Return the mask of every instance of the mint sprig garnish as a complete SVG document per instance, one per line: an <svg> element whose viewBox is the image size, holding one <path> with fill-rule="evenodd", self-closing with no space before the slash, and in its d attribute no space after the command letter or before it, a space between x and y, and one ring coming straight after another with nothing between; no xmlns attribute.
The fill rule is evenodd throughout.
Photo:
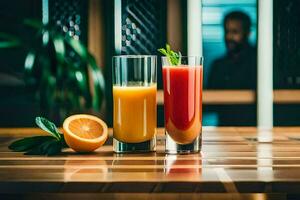
<svg viewBox="0 0 300 200"><path fill-rule="evenodd" d="M15 141L9 145L9 149L13 151L20 152L25 152L25 155L49 155L47 156L55 155L61 152L62 149L68 147L66 143L65 142L63 135L58 129L54 123L45 118L41 117L36 117L35 121L37 125L38 126L43 130L50 134L49 136L38 136L28 137Z"/></svg>
<svg viewBox="0 0 300 200"><path fill-rule="evenodd" d="M177 52L172 51L170 45L168 44L166 44L166 48L165 49L163 48L158 49L158 51L164 55L168 58L170 64L175 66L180 65L181 65L181 58L182 56L180 52L177 53Z"/></svg>

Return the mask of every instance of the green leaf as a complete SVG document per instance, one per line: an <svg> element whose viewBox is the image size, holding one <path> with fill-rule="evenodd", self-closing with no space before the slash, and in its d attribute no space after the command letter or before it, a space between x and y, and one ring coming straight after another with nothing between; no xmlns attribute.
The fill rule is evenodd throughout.
<svg viewBox="0 0 300 200"><path fill-rule="evenodd" d="M63 134L61 134L61 140L60 140L62 148L69 148L69 147L65 141Z"/></svg>
<svg viewBox="0 0 300 200"><path fill-rule="evenodd" d="M177 66L177 65L181 65L181 58L182 56L180 52L179 53L172 51L170 45L168 44L166 44L166 49L161 48L157 50L161 53L166 56L171 66L172 65Z"/></svg>
<svg viewBox="0 0 300 200"><path fill-rule="evenodd" d="M104 97L105 93L105 80L102 72L101 71L94 58L91 54L88 54L88 66L91 71L94 86L93 89L94 98L92 100L92 104L94 109L100 109L103 102Z"/></svg>
<svg viewBox="0 0 300 200"><path fill-rule="evenodd" d="M10 144L8 148L11 150L20 152L22 151L26 151L40 144L41 143L51 140L53 140L53 137L51 136L36 136L32 137L29 137L17 140L18 141L15 141L11 144Z"/></svg>
<svg viewBox="0 0 300 200"><path fill-rule="evenodd" d="M181 52L178 52L179 55L177 56L179 56L178 65L181 65L181 60L182 56Z"/></svg>
<svg viewBox="0 0 300 200"><path fill-rule="evenodd" d="M26 151L25 155L52 155L57 154L62 151L60 149L68 147L64 139L63 134L61 134L55 125L55 124L46 119L42 117L36 117L36 124L42 129L51 134L51 136L37 136L26 138L21 139L14 142L10 145L9 144L9 149L10 149L14 151Z"/></svg>
<svg viewBox="0 0 300 200"><path fill-rule="evenodd" d="M23 154L25 155L45 155L42 151L42 147L41 147L43 143L41 144L40 144L30 149Z"/></svg>
<svg viewBox="0 0 300 200"><path fill-rule="evenodd" d="M58 63L63 63L65 58L65 48L64 39L62 35L58 34L54 34L53 39L53 43L56 55L56 60L57 58Z"/></svg>
<svg viewBox="0 0 300 200"><path fill-rule="evenodd" d="M25 155L43 155L41 151L40 146L37 146L33 148L28 150L28 151L23 154Z"/></svg>
<svg viewBox="0 0 300 200"><path fill-rule="evenodd" d="M161 48L157 50L159 51L159 52L166 56L168 55L167 51L165 49Z"/></svg>
<svg viewBox="0 0 300 200"><path fill-rule="evenodd" d="M62 146L61 142L54 139L51 140L47 141L39 145L34 147L35 148L29 149L26 153L25 151L24 155L49 155L49 156L57 154L61 152Z"/></svg>
<svg viewBox="0 0 300 200"><path fill-rule="evenodd" d="M62 145L59 141L55 141L51 143L48 147L46 152L44 153L49 156L55 155L61 152L62 146Z"/></svg>
<svg viewBox="0 0 300 200"><path fill-rule="evenodd" d="M45 118L41 117L36 117L35 122L36 120L36 123L40 128L49 133L58 140L62 139L61 138L61 135L55 124L52 122L51 122Z"/></svg>
<svg viewBox="0 0 300 200"><path fill-rule="evenodd" d="M92 106L95 110L99 110L100 109L103 102L105 91L105 80L102 72L97 64L94 58L88 51L86 47L79 41L69 37L66 37L66 41L79 56L83 62L87 63L87 66L91 71L93 86L93 91L91 92L93 95L92 102ZM87 88L88 90L91 88Z"/></svg>
<svg viewBox="0 0 300 200"><path fill-rule="evenodd" d="M0 48L9 48L16 47L21 45L21 41L17 37L13 35L0 32Z"/></svg>
<svg viewBox="0 0 300 200"><path fill-rule="evenodd" d="M26 73L31 74L32 72L35 61L36 56L35 53L36 52L31 51L30 50L26 56L24 65Z"/></svg>
<svg viewBox="0 0 300 200"><path fill-rule="evenodd" d="M41 146L39 147L41 152L41 154L46 154L49 148L52 143L57 142L57 139L56 141L54 137L53 139L45 142L39 145Z"/></svg>
<svg viewBox="0 0 300 200"><path fill-rule="evenodd" d="M168 53L172 50L171 49L169 44L166 44L166 50Z"/></svg>
<svg viewBox="0 0 300 200"><path fill-rule="evenodd" d="M44 26L42 22L40 20L32 19L25 19L23 20L23 24L24 24L31 27L36 29L40 29Z"/></svg>
<svg viewBox="0 0 300 200"><path fill-rule="evenodd" d="M74 39L70 37L66 37L66 40L67 42L72 48L81 58L82 59L85 61L86 60L88 56L88 52L84 45L78 40Z"/></svg>

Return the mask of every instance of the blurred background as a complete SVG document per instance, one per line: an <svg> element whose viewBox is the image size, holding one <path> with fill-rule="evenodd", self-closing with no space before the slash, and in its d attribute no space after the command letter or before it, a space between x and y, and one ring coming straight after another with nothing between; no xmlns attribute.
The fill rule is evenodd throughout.
<svg viewBox="0 0 300 200"><path fill-rule="evenodd" d="M34 116L45 116L60 124L67 115L83 112L95 114L105 119L110 126L112 125L112 100L111 59L112 55L141 54L158 55L157 49L169 43L174 50L187 54L188 48L188 31L194 31L188 25L188 4L186 0L40 0L12 0L0 2L0 57L1 61L0 72L0 127L19 127L34 126ZM257 57L258 23L259 17L257 0L198 0L202 7L202 33L204 64L204 85L203 124L215 126L257 126ZM300 35L300 0L274 0L273 5L273 49L269 50L273 52L273 124L277 126L300 125L300 65L300 41L298 35ZM160 91L158 101L158 125L163 127L163 104ZM158 88L162 90L161 62L158 56ZM196 29L201 23L192 25Z"/></svg>

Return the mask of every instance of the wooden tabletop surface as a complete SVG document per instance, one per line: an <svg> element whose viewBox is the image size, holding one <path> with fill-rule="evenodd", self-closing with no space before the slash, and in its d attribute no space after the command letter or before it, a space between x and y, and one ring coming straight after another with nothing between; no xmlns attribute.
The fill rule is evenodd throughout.
<svg viewBox="0 0 300 200"><path fill-rule="evenodd" d="M20 137L42 134L41 130L32 128L14 129L0 129L0 193L24 192L29 193L51 193L55 192L70 193L93 193L104 192L108 194L113 192L124 193L178 193L268 193L288 194L300 193L300 127L285 127L269 129L258 129L254 127L241 128L233 127L220 128L204 127L203 132L202 154L178 155L168 155L164 153L163 140L163 128L158 128L158 149L156 153L142 154L116 154L112 153L111 139L102 147L92 154L77 154L68 149L60 155L51 157L39 156L26 156L21 153L11 152L7 147L12 141Z"/></svg>

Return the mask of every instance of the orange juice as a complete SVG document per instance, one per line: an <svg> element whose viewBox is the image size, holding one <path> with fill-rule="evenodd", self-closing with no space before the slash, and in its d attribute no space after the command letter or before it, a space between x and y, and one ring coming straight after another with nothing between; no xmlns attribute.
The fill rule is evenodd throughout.
<svg viewBox="0 0 300 200"><path fill-rule="evenodd" d="M148 86L113 86L114 115L113 126L114 130L113 134L114 138L122 142L129 143L138 143L147 141L152 140L156 133L156 94L157 88L155 84Z"/></svg>

